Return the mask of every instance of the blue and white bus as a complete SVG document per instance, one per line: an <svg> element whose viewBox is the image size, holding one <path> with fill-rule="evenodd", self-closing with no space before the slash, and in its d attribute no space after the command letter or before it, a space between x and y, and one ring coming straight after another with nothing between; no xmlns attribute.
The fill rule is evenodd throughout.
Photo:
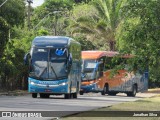
<svg viewBox="0 0 160 120"><path fill-rule="evenodd" d="M59 36L41 36L37 37L33 40L30 52L25 55L24 60L25 64L29 66L28 88L29 93L32 93L32 98L37 98L38 94L39 94L41 98L49 98L50 95L60 95L64 94L65 99L76 98L77 98L77 94L79 93L81 81L81 45L76 41L69 37Z"/></svg>

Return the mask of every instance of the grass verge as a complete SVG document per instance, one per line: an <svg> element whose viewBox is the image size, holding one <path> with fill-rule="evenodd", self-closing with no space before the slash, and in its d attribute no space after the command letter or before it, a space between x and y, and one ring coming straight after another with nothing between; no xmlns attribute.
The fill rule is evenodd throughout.
<svg viewBox="0 0 160 120"><path fill-rule="evenodd" d="M156 117L159 116L160 116L160 95L158 95L150 98L146 98L132 102L128 102L115 105L107 107L105 107L91 111L81 113L73 115L66 117L61 118L61 120L160 120L160 117ZM139 115L143 115L140 117L132 117L135 113ZM152 112L154 111L159 111L157 112ZM147 117L144 115L148 115ZM152 118L151 116L152 114ZM111 117L108 117L109 116ZM125 117L126 116L128 117Z"/></svg>

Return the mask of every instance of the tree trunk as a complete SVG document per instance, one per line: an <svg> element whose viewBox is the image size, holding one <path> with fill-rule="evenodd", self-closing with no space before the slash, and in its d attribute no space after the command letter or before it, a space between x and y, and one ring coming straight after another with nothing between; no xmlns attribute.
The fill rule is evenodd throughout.
<svg viewBox="0 0 160 120"><path fill-rule="evenodd" d="M115 41L110 41L109 44L110 51L115 51L115 47L116 43Z"/></svg>

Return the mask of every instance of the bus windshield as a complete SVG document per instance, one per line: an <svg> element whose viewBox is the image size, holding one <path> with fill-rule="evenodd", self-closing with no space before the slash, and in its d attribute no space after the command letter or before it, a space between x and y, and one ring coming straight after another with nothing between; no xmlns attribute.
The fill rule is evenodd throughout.
<svg viewBox="0 0 160 120"><path fill-rule="evenodd" d="M96 78L96 74L97 70L96 72L97 66L97 61L95 60L83 60L82 63L83 63L82 66L82 80L92 80Z"/></svg>
<svg viewBox="0 0 160 120"><path fill-rule="evenodd" d="M31 53L31 61L30 72L29 76L40 80L55 80L60 79L67 78L66 66L67 58L67 49L65 48L32 48Z"/></svg>

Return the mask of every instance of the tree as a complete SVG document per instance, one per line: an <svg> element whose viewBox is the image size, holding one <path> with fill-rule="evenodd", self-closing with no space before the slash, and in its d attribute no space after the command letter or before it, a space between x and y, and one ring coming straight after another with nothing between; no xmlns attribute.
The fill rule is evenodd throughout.
<svg viewBox="0 0 160 120"><path fill-rule="evenodd" d="M0 59L2 56L2 54L4 50L4 48L8 40L9 36L9 27L6 21L1 17L0 18Z"/></svg>
<svg viewBox="0 0 160 120"><path fill-rule="evenodd" d="M80 3L85 2L83 3L88 3L92 0L74 0L76 4L77 3Z"/></svg>
<svg viewBox="0 0 160 120"><path fill-rule="evenodd" d="M67 25L68 27L68 22L67 18L70 10L71 10L73 5L73 1L71 0L46 0L42 6L36 8L33 13L32 21L33 25L32 23L33 28L37 28L34 30L43 26L43 30L44 29L50 32L49 33L49 34L54 35L64 35L66 34L65 29Z"/></svg>
<svg viewBox="0 0 160 120"><path fill-rule="evenodd" d="M11 29L11 27L15 25L19 26L24 23L25 8L25 4L24 1L20 0L13 0L11 1L7 1L0 9L0 43L1 41L0 48L0 59L2 55L4 50L5 46L7 43L9 39L9 29ZM0 0L1 1L3 0Z"/></svg>
<svg viewBox="0 0 160 120"><path fill-rule="evenodd" d="M140 1L134 0L128 2L128 6L127 4L123 9L123 12L126 19L124 23L122 31L124 33L118 38L119 44L119 49L120 51L124 51L128 53L131 53L136 55L138 59L136 60L137 64L140 68L144 68L148 67L149 68L150 80L153 81L158 81L160 78L160 66L160 60L159 62L160 56L160 29L160 19L159 21L160 15L156 12L160 10L160 1L158 0L142 0Z"/></svg>
<svg viewBox="0 0 160 120"><path fill-rule="evenodd" d="M27 27L22 29L16 26L12 28L12 39L5 45L3 55L1 59L0 60L0 66L1 64L0 71L0 81L1 89L6 90L24 89L27 89L28 81L27 79L28 75L28 67L24 66L23 59L24 55L29 52L31 45L31 43L33 39L35 36L31 31L28 31Z"/></svg>
<svg viewBox="0 0 160 120"><path fill-rule="evenodd" d="M25 0L10 0L6 2L0 9L0 16L4 19L5 19L7 23L11 26L18 25L18 26L22 24L24 24L25 12ZM1 1L5 1L4 0L0 0ZM0 2L1 3L3 2Z"/></svg>
<svg viewBox="0 0 160 120"><path fill-rule="evenodd" d="M94 20L94 18L97 14L97 12L92 5L86 4L77 4L79 5L75 5L70 15L70 17L69 26L67 27L68 35L69 35L75 38L79 38L83 37L86 40L90 42L92 41L92 44L95 46L97 46L97 43L95 39L92 39L94 36L95 38L94 33L96 32L95 27L96 20ZM92 21L91 23L88 19L92 20ZM83 19L84 22L82 22L82 19ZM80 20L81 22L79 22ZM95 32L92 32L93 31Z"/></svg>
<svg viewBox="0 0 160 120"><path fill-rule="evenodd" d="M98 24L97 23L97 28L103 33L106 35L103 35L106 40L109 44L109 48L114 51L115 50L116 38L116 32L119 26L122 21L121 12L121 8L123 7L125 0L101 0L97 1L94 1L93 4L98 11L99 14L101 19L100 20Z"/></svg>
<svg viewBox="0 0 160 120"><path fill-rule="evenodd" d="M14 47L12 39L16 37L20 42L21 38L19 34L20 32L18 31L17 33L13 30L15 26L19 26L20 31L22 31L22 28L24 24L25 16L25 0L8 0L4 5L0 7L0 67L0 81L1 89L4 88L8 90L10 90L15 86L19 85L16 81L20 79L24 69L23 62L24 61L20 61L24 58L22 57L24 54L25 48L20 49L21 46ZM25 35L26 35L24 31L22 34ZM5 1L0 0L1 2L1 3Z"/></svg>
<svg viewBox="0 0 160 120"><path fill-rule="evenodd" d="M76 20L75 24L77 24L74 26L78 26L78 30L77 28L76 32L80 32L90 34L92 37L92 39L96 38L103 41L103 44L106 43L109 45L110 50L115 50L116 38L116 34L117 30L119 27L123 19L122 20L121 13L121 9L125 2L124 0L93 0L92 4L95 8L97 11L99 13L92 16L81 16Z"/></svg>
<svg viewBox="0 0 160 120"><path fill-rule="evenodd" d="M96 49L96 45L95 47L92 42L87 40L86 39L84 36L79 36L75 37L75 40L79 42L81 45L81 49L82 51L87 50L92 50Z"/></svg>

